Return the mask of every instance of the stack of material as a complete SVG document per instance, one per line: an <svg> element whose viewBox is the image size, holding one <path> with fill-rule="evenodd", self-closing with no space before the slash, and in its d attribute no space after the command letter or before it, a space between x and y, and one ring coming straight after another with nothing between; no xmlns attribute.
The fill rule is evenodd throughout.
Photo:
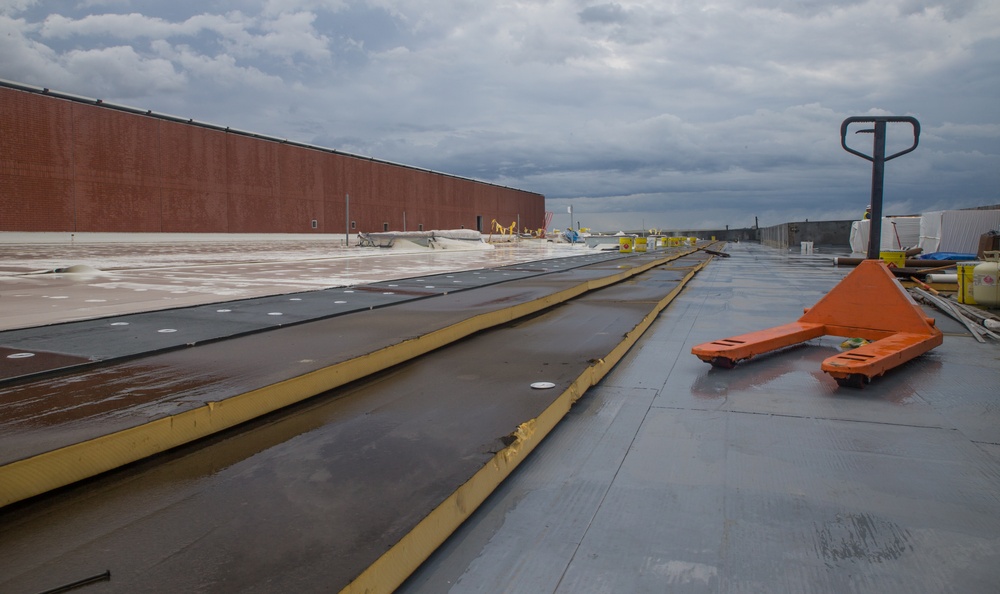
<svg viewBox="0 0 1000 594"><path fill-rule="evenodd" d="M924 253L945 252L968 253L976 253L982 235L992 230L1000 229L1000 209L984 209L980 210L960 210L938 211L924 213L920 218L920 230L919 247L923 248Z"/></svg>
<svg viewBox="0 0 1000 594"><path fill-rule="evenodd" d="M935 295L918 287L909 288L918 301L931 305L964 325L978 342L985 343L985 336L1000 341L1000 317L977 308Z"/></svg>
<svg viewBox="0 0 1000 594"><path fill-rule="evenodd" d="M882 221L880 241L880 250L903 250L917 246L920 240L921 232L921 216L893 216L891 217L883 217ZM870 229L870 220L853 221L850 236L850 245L853 253L867 253Z"/></svg>

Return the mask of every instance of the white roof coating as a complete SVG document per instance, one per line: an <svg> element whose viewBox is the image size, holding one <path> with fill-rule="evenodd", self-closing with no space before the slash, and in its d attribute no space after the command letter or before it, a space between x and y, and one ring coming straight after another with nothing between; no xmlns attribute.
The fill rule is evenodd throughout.
<svg viewBox="0 0 1000 594"><path fill-rule="evenodd" d="M274 236L210 236L208 240L194 241L191 235L157 235L152 242L148 236L104 234L81 241L78 236L70 243L65 235L45 234L51 243L38 243L36 234L0 237L0 330L18 328L105 316L360 284L451 271L471 270L580 254L587 250L586 246L532 240L494 245L462 241L449 243L448 249L429 249L404 241L390 248L345 246L343 236L306 237Z"/></svg>

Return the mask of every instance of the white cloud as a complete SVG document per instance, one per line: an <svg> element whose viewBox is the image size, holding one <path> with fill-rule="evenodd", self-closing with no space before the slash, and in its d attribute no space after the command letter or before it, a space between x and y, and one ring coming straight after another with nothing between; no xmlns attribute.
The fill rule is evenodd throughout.
<svg viewBox="0 0 1000 594"><path fill-rule="evenodd" d="M181 90L185 83L185 76L175 70L171 61L156 58L150 59L139 55L130 46L116 46L107 48L92 50L76 50L68 52L60 61L66 71L70 73L75 86L86 86L96 90L99 96L113 95L131 97L161 92L175 92Z"/></svg>
<svg viewBox="0 0 1000 594"><path fill-rule="evenodd" d="M303 56L318 60L328 58L330 54L327 47L328 39L323 35L316 32L312 25L317 15L309 12L298 12L296 13L282 13L273 18L260 23L260 28L266 33L252 38L252 44L258 51L283 56Z"/></svg>
<svg viewBox="0 0 1000 594"><path fill-rule="evenodd" d="M238 49L238 53L245 56L268 54L284 57L301 56L316 59L328 58L327 39L312 27L316 15L308 12L288 13L284 12L265 18L251 18L235 11L222 15L199 14L177 23L136 13L88 15L78 20L61 15L51 15L45 19L40 31L42 38L63 39L80 36L109 37L122 40L149 39L168 39L176 37L192 37L205 32L215 33L226 46Z"/></svg>
<svg viewBox="0 0 1000 594"><path fill-rule="evenodd" d="M186 45L173 46L162 40L152 42L152 47L156 54L173 64L177 64L181 70L202 83L209 82L215 85L248 88L273 88L280 87L282 83L280 77L267 74L252 66L240 66L234 57L224 54L211 56L200 53Z"/></svg>
<svg viewBox="0 0 1000 594"><path fill-rule="evenodd" d="M110 35L120 39L132 39L140 37L158 37L179 34L177 33L191 34L195 30L182 24L173 24L157 18L151 18L135 13L128 14L112 14L88 15L78 20L57 14L50 15L43 22L40 33L43 38L65 38L81 35Z"/></svg>
<svg viewBox="0 0 1000 594"><path fill-rule="evenodd" d="M31 83L45 81L50 81L44 86L55 86L68 82L62 77L63 73L56 63L58 56L51 48L31 38L32 27L22 19L13 19L0 14L0 78Z"/></svg>
<svg viewBox="0 0 1000 594"><path fill-rule="evenodd" d="M1000 123L971 125L969 124L957 124L947 121L938 126L929 129L925 127L924 130L925 134L931 134L937 137L951 139L971 139L982 138L994 140L1000 140Z"/></svg>
<svg viewBox="0 0 1000 594"><path fill-rule="evenodd" d="M266 0L263 4L261 14L265 16L274 16L286 13L309 12L314 13L320 11L336 13L349 8L350 4L347 0Z"/></svg>
<svg viewBox="0 0 1000 594"><path fill-rule="evenodd" d="M0 17L0 64L4 78L62 90L86 88L88 92L97 97L132 97L149 93L178 91L184 84L184 75L175 71L169 61L142 57L129 46L118 46L89 50L72 50L61 55L41 43L24 37L21 33L24 29L18 21Z"/></svg>
<svg viewBox="0 0 1000 594"><path fill-rule="evenodd" d="M38 0L0 0L0 16L12 16L20 13L38 4Z"/></svg>

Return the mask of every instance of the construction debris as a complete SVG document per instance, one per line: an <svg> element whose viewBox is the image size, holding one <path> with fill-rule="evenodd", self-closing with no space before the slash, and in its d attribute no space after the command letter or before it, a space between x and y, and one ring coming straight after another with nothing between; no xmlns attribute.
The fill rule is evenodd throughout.
<svg viewBox="0 0 1000 594"><path fill-rule="evenodd" d="M1000 328L1000 317L971 306L938 296L918 287L909 288L918 300L933 306L950 317L963 324L978 342L984 343L987 336L996 340L1000 340L1000 333L994 331L990 328Z"/></svg>

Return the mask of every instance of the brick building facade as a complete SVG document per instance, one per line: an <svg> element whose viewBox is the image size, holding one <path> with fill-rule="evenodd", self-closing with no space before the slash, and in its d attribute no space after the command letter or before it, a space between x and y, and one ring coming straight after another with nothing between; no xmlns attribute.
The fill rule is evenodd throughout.
<svg viewBox="0 0 1000 594"><path fill-rule="evenodd" d="M28 87L0 85L0 231L200 233L330 233L468 228L487 230L493 218L506 225L520 219L521 228L541 228L544 221L544 195L430 171L170 117Z"/></svg>

